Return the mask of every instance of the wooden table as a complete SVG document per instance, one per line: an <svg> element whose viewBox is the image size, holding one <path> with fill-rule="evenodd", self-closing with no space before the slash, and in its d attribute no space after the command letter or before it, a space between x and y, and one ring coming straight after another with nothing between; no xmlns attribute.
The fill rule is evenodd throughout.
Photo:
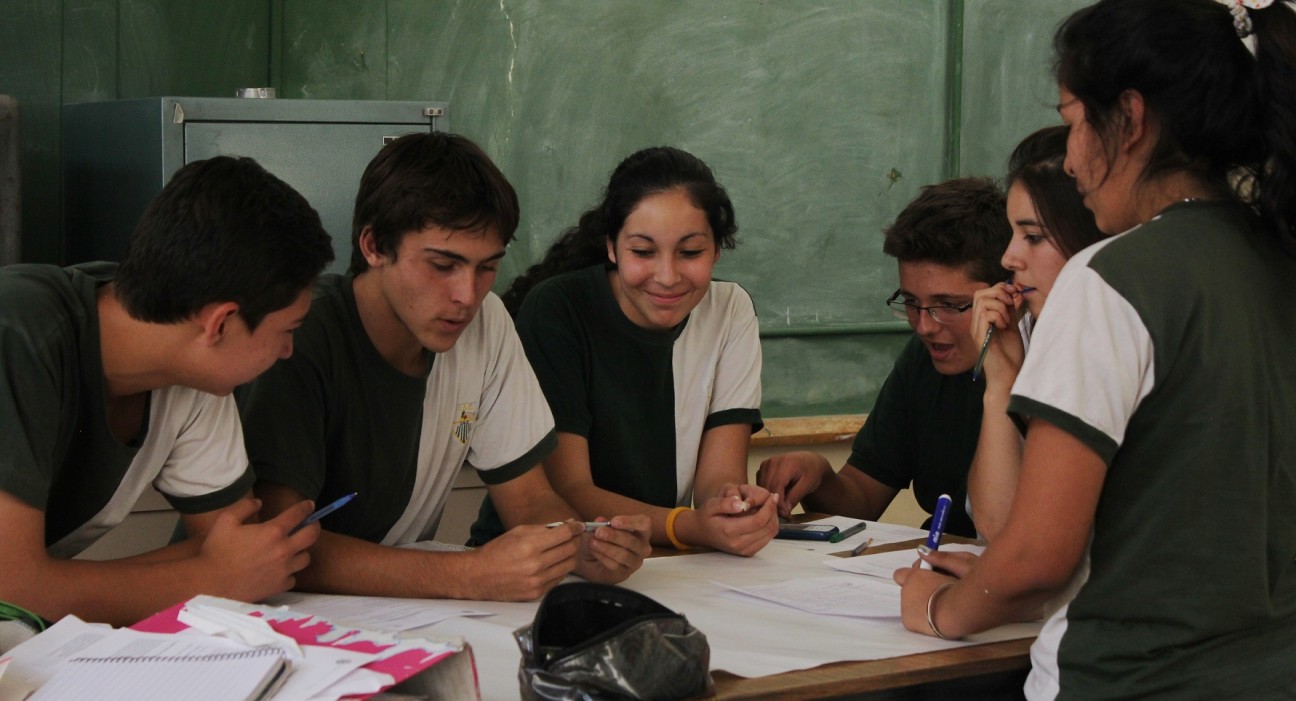
<svg viewBox="0 0 1296 701"><path fill-rule="evenodd" d="M713 673L717 699L722 701L777 699L781 701L851 697L898 699L921 698L1012 698L1001 694L1020 693L1022 680L1030 667L1029 650L1034 638L1023 638L926 653L874 660L832 663L811 669L793 671L765 677L744 678L721 671ZM878 546L874 552L882 552L916 548L921 540ZM957 687L958 680L969 680L984 676L984 683L972 685L977 689L969 693ZM954 681L954 686L936 693L920 691L925 686L935 686ZM948 535L945 541L971 543L976 541ZM813 520L823 515L799 515L794 520ZM907 689L917 689L917 693L903 693Z"/></svg>
<svg viewBox="0 0 1296 701"><path fill-rule="evenodd" d="M802 699L821 699L855 695L1009 672L1023 672L1030 668L1029 649L1033 639L1020 639L901 657L857 662L839 662L812 669L795 671L766 677L742 678L723 672L712 673L716 688L716 699L725 700L777 699L787 701ZM1004 675L1003 679L1012 688L1020 689L1020 675Z"/></svg>

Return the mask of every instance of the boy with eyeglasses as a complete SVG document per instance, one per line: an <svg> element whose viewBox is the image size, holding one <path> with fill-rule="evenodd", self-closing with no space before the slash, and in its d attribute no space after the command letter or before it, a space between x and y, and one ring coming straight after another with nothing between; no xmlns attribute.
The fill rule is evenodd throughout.
<svg viewBox="0 0 1296 701"><path fill-rule="evenodd" d="M846 466L835 472L824 456L804 450L768 458L760 466L757 483L780 496L780 514L787 517L795 505L803 501L807 510L876 521L901 489L912 486L918 505L931 514L939 494L949 494L954 499L945 531L974 538L973 522L966 511L967 473L975 450L981 423L983 382L974 382L971 374L980 350L970 333L972 294L1010 276L999 261L1011 237L1004 196L992 179L963 178L925 187L884 232L884 252L898 260L900 286L887 302L899 317L907 319L915 333L898 358L853 446Z"/></svg>

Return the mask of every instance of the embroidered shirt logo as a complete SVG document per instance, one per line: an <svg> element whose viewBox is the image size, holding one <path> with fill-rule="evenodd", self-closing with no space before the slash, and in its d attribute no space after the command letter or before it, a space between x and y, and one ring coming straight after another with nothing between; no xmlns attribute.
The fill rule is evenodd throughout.
<svg viewBox="0 0 1296 701"><path fill-rule="evenodd" d="M458 415L452 426L452 436L462 444L467 444L471 437L473 429L477 416L476 407L474 404L459 404L456 411Z"/></svg>

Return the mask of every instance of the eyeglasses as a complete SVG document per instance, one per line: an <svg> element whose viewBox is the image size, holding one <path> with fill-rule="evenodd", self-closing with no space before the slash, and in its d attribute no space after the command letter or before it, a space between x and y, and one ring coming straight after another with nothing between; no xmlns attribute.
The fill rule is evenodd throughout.
<svg viewBox="0 0 1296 701"><path fill-rule="evenodd" d="M915 323L922 311L926 311L935 322L946 324L958 321L965 312L972 308L973 302L969 301L965 304L959 305L941 304L929 306L921 306L912 301L902 299L901 293L898 289L886 302L896 317Z"/></svg>

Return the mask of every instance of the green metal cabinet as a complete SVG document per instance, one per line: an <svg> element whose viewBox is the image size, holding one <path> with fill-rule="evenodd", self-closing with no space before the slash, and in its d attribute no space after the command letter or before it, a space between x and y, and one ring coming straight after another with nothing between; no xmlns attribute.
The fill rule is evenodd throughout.
<svg viewBox="0 0 1296 701"><path fill-rule="evenodd" d="M336 259L330 270L344 271L350 258L350 223L356 189L364 167L386 141L411 132L444 131L448 128L447 103L439 102L158 97L65 105L63 109L63 199L66 263L121 259L128 236L147 205L176 170L186 163L219 155L250 156L301 192L319 212L333 242Z"/></svg>

